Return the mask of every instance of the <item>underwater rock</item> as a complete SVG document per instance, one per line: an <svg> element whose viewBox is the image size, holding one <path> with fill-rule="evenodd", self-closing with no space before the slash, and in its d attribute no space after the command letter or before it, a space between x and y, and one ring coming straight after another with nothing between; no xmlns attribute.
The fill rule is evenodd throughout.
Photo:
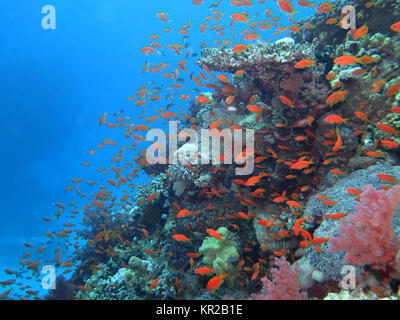
<svg viewBox="0 0 400 320"><path fill-rule="evenodd" d="M292 38L285 38L270 44L254 44L247 50L239 54L233 52L232 49L220 48L207 48L203 49L201 56L196 63L201 66L205 65L211 70L215 70L221 72L226 72L234 74L237 70L243 70L253 78L260 80L265 88L270 88L270 91L275 91L277 88L276 83L288 73L292 72L294 68L294 64L304 59L308 59L313 60L315 57L313 47L309 45L304 45L296 43Z"/></svg>
<svg viewBox="0 0 400 320"><path fill-rule="evenodd" d="M140 217L138 221L138 226L140 226L144 227L149 230L154 230L159 223L160 223L162 215L164 211L163 207L161 207L157 202L155 203L149 204L142 207L142 212Z"/></svg>
<svg viewBox="0 0 400 320"><path fill-rule="evenodd" d="M277 212L279 210L279 206L275 204L271 204L264 208L257 208L254 212L257 218L253 220L253 226L256 237L258 242L260 246L266 246L272 250L270 251L279 251L283 249L288 250L293 249L297 244L297 240L293 238L283 238L279 240L273 239L269 237L266 231L266 227L258 223L259 219L267 221L271 219L274 215L273 212ZM273 226L268 228L268 232L272 234L280 230L277 226Z"/></svg>
<svg viewBox="0 0 400 320"><path fill-rule="evenodd" d="M49 293L45 296L45 300L73 300L74 296L75 296L76 290L74 287L73 283L67 280L61 275L56 278L55 290L49 290Z"/></svg>
<svg viewBox="0 0 400 320"><path fill-rule="evenodd" d="M350 188L361 189L361 186L368 185L372 185L375 189L379 189L384 184L377 176L378 173L383 173L391 175L400 180L400 166L392 166L383 164L379 164L365 169L356 171L338 181L334 186L323 191L315 195L309 200L302 216L311 218L304 223L304 228L308 230L313 230L313 238L330 238L338 235L336 230L340 223L340 220L326 219L322 219L324 215L339 213L350 213L354 211L354 207L357 203L354 196L348 193L345 189ZM327 280L340 281L342 267L349 264L344 259L344 253L338 253L334 254L328 251L329 242L320 246L325 252L316 252L309 248L306 249L305 254L299 261L300 266L305 263L311 265L314 271L322 272ZM321 200L315 198L319 195L323 195L329 197L329 199L338 203L329 207L323 204ZM394 218L394 231L400 238L400 222L398 218Z"/></svg>

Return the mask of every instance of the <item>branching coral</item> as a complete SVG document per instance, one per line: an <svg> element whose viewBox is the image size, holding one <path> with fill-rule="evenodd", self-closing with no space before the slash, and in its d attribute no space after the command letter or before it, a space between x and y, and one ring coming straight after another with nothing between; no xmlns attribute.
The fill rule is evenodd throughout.
<svg viewBox="0 0 400 320"><path fill-rule="evenodd" d="M399 208L400 198L400 186L393 187L390 193L386 193L382 190L377 191L371 186L366 186L361 196L361 203L356 205L356 212L350 215L346 220L342 220L341 224L338 229L340 236L332 238L330 250L332 252L345 251L345 258L348 263L359 266L370 265L374 268L379 270L383 270L394 261L396 254L399 249L399 242L393 231L393 218L395 211Z"/></svg>

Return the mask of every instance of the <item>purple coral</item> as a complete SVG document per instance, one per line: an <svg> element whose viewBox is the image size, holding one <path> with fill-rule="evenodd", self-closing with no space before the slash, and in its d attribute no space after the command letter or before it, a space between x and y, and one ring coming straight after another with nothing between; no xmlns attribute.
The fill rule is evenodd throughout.
<svg viewBox="0 0 400 320"><path fill-rule="evenodd" d="M393 231L393 217L396 210L399 206L400 198L400 186L394 186L388 194L382 190L377 191L371 186L366 186L361 196L360 203L356 205L356 212L352 213L346 220L342 220L341 224L338 228L339 236L331 239L331 243L330 252L344 251L346 261L350 264L358 266L370 265L377 270L383 270L394 261L396 254L399 249L399 242Z"/></svg>
<svg viewBox="0 0 400 320"><path fill-rule="evenodd" d="M251 298L255 300L306 300L308 295L304 292L300 292L299 283L300 271L297 265L291 268L290 263L283 257L280 258L275 258L274 263L278 268L272 268L270 274L271 272L272 281L265 277L262 279L263 287L260 294L255 295L253 294Z"/></svg>

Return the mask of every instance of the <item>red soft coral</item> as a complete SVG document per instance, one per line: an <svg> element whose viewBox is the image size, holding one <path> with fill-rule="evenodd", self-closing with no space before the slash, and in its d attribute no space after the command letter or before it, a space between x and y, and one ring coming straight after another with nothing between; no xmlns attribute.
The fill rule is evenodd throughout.
<svg viewBox="0 0 400 320"><path fill-rule="evenodd" d="M341 221L341 225L338 227L339 237L332 238L330 250L332 252L344 251L346 261L350 264L358 266L370 265L377 270L385 270L393 261L399 248L399 242L393 231L393 216L397 208L399 208L400 196L400 186L394 186L388 194L382 190L377 191L371 186L366 186L361 196L360 203L356 205L356 212L350 214L348 218Z"/></svg>
<svg viewBox="0 0 400 320"><path fill-rule="evenodd" d="M296 265L291 269L290 263L285 260L287 259L283 258L275 258L274 263L279 268L272 268L271 273L272 281L265 277L262 280L264 286L260 293L256 295L253 294L251 298L257 300L305 300L307 297L307 293L299 291L299 283L300 271Z"/></svg>

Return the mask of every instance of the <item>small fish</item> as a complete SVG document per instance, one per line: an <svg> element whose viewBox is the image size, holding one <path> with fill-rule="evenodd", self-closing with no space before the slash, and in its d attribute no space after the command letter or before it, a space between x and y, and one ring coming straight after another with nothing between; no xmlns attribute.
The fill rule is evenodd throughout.
<svg viewBox="0 0 400 320"><path fill-rule="evenodd" d="M159 279L160 278L157 278L153 280L150 287L149 286L149 291L153 290L156 286L157 287Z"/></svg>
<svg viewBox="0 0 400 320"><path fill-rule="evenodd" d="M385 158L385 155L379 152L375 151L369 151L364 154L370 157L379 158Z"/></svg>
<svg viewBox="0 0 400 320"><path fill-rule="evenodd" d="M338 220L348 215L348 213L338 213L334 214L330 214L323 216L323 219L331 219Z"/></svg>
<svg viewBox="0 0 400 320"><path fill-rule="evenodd" d="M347 188L346 191L350 194L356 196L360 196L362 192L360 190L352 188Z"/></svg>
<svg viewBox="0 0 400 320"><path fill-rule="evenodd" d="M199 267L201 268L197 268L194 272L196 274L200 275L204 275L212 273L214 273L214 269L213 269L206 267Z"/></svg>
<svg viewBox="0 0 400 320"><path fill-rule="evenodd" d="M399 21L395 23L390 26L390 29L395 32L400 33L400 21Z"/></svg>
<svg viewBox="0 0 400 320"><path fill-rule="evenodd" d="M323 204L327 206L333 206L337 204L338 202L328 200L324 200L326 201L323 201Z"/></svg>
<svg viewBox="0 0 400 320"><path fill-rule="evenodd" d="M291 165L290 168L293 169L297 170L301 170L305 168L306 168L312 164L314 163L311 161L297 161L297 162Z"/></svg>
<svg viewBox="0 0 400 320"><path fill-rule="evenodd" d="M348 119L344 119L341 117L337 115L331 115L324 118L324 121L331 124L335 124L346 123Z"/></svg>
<svg viewBox="0 0 400 320"><path fill-rule="evenodd" d="M332 169L328 172L330 172L334 174L340 175L344 175L345 173L342 171L338 169Z"/></svg>
<svg viewBox="0 0 400 320"><path fill-rule="evenodd" d="M336 104L342 101L346 98L347 94L347 91L343 90L344 91L339 91L335 92L329 96L326 100L326 104L330 106L331 107Z"/></svg>
<svg viewBox="0 0 400 320"><path fill-rule="evenodd" d="M280 99L282 103L290 107L291 108L295 108L295 107L292 102L291 100L284 96L279 96Z"/></svg>
<svg viewBox="0 0 400 320"><path fill-rule="evenodd" d="M224 240L221 234L214 230L210 228L208 229L206 229L206 231L210 236L222 241Z"/></svg>
<svg viewBox="0 0 400 320"><path fill-rule="evenodd" d="M182 210L178 213L177 218L182 218L193 214L188 210L184 209Z"/></svg>
<svg viewBox="0 0 400 320"><path fill-rule="evenodd" d="M398 148L399 145L395 142L388 140L381 140L380 143L386 147L392 149Z"/></svg>
<svg viewBox="0 0 400 320"><path fill-rule="evenodd" d="M149 237L148 231L144 228L142 228L142 231L145 238L148 239Z"/></svg>
<svg viewBox="0 0 400 320"><path fill-rule="evenodd" d="M192 239L190 239L185 236L181 234L176 234L172 236L173 239L179 242L189 242L190 244L191 240Z"/></svg>
<svg viewBox="0 0 400 320"><path fill-rule="evenodd" d="M235 47L231 50L235 53L238 54L248 49L250 47L243 44L237 44L239 45L235 45Z"/></svg>
<svg viewBox="0 0 400 320"><path fill-rule="evenodd" d="M354 65L355 64L360 63L360 59L356 58L355 56L349 55L344 55L334 60L334 63L339 65L342 66Z"/></svg>
<svg viewBox="0 0 400 320"><path fill-rule="evenodd" d="M209 291L213 291L218 290L222 283L223 283L224 279L227 275L228 274L222 274L218 276L215 276L208 281L207 286L207 290Z"/></svg>
<svg viewBox="0 0 400 320"><path fill-rule="evenodd" d="M296 201L292 200L288 200L287 202L286 200L286 204L287 204L291 207L298 208L300 209L304 207L302 206Z"/></svg>
<svg viewBox="0 0 400 320"><path fill-rule="evenodd" d="M398 133L398 131L397 131L392 127L386 124L381 123L377 123L376 126L378 129L384 132L393 134L397 135Z"/></svg>
<svg viewBox="0 0 400 320"><path fill-rule="evenodd" d="M99 119L99 125L103 125L106 121L106 119L107 113L104 113Z"/></svg>
<svg viewBox="0 0 400 320"><path fill-rule="evenodd" d="M352 35L353 40L357 40L363 38L368 32L368 27L365 25L357 29L351 30L350 31L351 37Z"/></svg>
<svg viewBox="0 0 400 320"><path fill-rule="evenodd" d="M377 174L377 177L382 180L386 182L395 183L397 184L399 182L392 176L387 174L379 173L381 174Z"/></svg>
<svg viewBox="0 0 400 320"><path fill-rule="evenodd" d="M294 67L297 69L301 69L308 68L315 65L315 61L308 60L306 59L307 60L302 60L296 63Z"/></svg>
<svg viewBox="0 0 400 320"><path fill-rule="evenodd" d="M301 225L304 221L309 219L309 216L307 216L302 218L301 218L296 221L294 227L294 232L296 236L298 236L300 232L301 226Z"/></svg>

